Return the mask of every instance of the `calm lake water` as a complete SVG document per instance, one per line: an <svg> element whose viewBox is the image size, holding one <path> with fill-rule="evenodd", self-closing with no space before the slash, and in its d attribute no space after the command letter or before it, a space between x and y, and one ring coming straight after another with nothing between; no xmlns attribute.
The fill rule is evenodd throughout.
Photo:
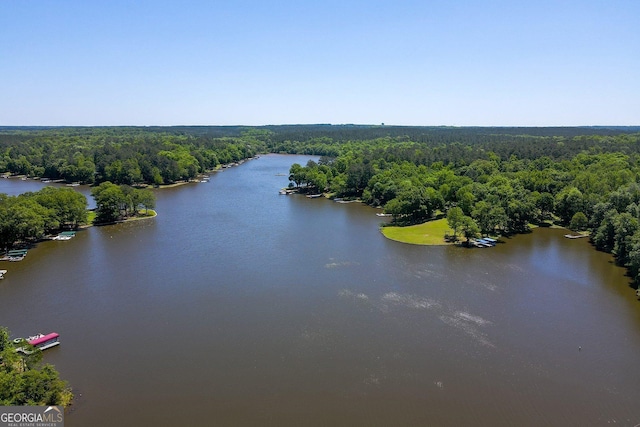
<svg viewBox="0 0 640 427"><path fill-rule="evenodd" d="M306 163L308 157L270 155L212 175L210 182L156 191L158 218L84 230L71 240L40 243L22 262L0 265L10 271L0 285L0 323L17 336L57 331L63 344L45 353L45 361L54 364L79 396L66 419L66 426L165 426L186 425L245 426L478 426L635 426L640 423L640 307L623 269L613 266L611 256L593 250L586 239L564 240L562 230L543 229L509 239L491 249L410 246L390 241L381 236L376 210L359 204L281 195L291 163ZM13 194L40 189L44 184L0 179L0 192Z"/></svg>

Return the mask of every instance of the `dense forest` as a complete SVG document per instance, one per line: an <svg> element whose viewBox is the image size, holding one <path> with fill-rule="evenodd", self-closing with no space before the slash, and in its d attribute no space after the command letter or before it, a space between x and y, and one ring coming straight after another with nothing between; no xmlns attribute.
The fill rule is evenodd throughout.
<svg viewBox="0 0 640 427"><path fill-rule="evenodd" d="M107 182L130 185L142 183L155 184L167 184L195 178L200 172L214 168L221 164L239 161L266 149L261 132L248 130L239 137L214 137L206 135L185 134L178 131L170 132L153 131L142 128L63 128L30 130L22 129L0 130L0 171L12 174L90 184Z"/></svg>
<svg viewBox="0 0 640 427"><path fill-rule="evenodd" d="M94 196L116 195L118 185L164 184L193 179L203 172L262 153L290 153L319 155L319 162L291 166L291 185L310 192L324 192L340 198L358 198L391 214L397 223L417 223L431 219L437 214L455 216L464 235L527 232L531 224L558 224L579 231L587 229L596 248L612 253L619 264L626 266L637 283L640 278L640 127L500 128L481 128L327 125L292 125L252 127L233 126L38 128L0 128L0 172L99 185L94 191ZM120 201L111 205L108 215L115 218L127 213L126 197L120 193Z"/></svg>
<svg viewBox="0 0 640 427"><path fill-rule="evenodd" d="M387 163L404 160L423 165L439 162L458 165L486 158L491 151L503 160L515 156L521 160L547 156L555 160L570 158L583 151L636 153L637 128L473 128L331 125L287 126L239 127L130 127L22 128L0 127L0 172L26 176L93 184L108 181L117 184L166 184L195 178L199 173L265 152L309 154L337 157L350 151L369 150L368 158L383 158Z"/></svg>

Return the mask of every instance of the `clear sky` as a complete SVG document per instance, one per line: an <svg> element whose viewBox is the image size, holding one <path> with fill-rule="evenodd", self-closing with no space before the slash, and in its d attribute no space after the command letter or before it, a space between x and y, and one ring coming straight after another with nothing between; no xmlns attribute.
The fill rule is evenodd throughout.
<svg viewBox="0 0 640 427"><path fill-rule="evenodd" d="M295 0L180 0L0 0L0 125L250 125L332 123L476 126L640 125L640 1L636 0L387 0Z"/></svg>

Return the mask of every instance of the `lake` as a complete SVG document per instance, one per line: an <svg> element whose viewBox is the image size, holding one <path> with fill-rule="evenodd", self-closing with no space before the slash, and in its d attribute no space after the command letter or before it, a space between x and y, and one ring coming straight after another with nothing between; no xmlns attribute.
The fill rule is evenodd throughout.
<svg viewBox="0 0 640 427"><path fill-rule="evenodd" d="M277 194L286 184L291 163L306 163L308 156L268 155L211 175L210 182L157 190L157 218L83 230L73 240L42 242L20 263L1 263L9 272L0 284L0 324L9 328L15 337L53 331L60 333L62 344L44 353L44 360L55 365L78 396L66 419L66 426L162 426L185 425L247 426L367 426L414 425L567 426L602 425L635 426L640 423L640 307L623 269L613 265L611 256L594 250L586 239L564 239L565 230L539 229L529 234L506 238L494 248L420 247L389 241L380 234L378 211L364 205ZM0 192L14 194L40 189L44 183L0 179Z"/></svg>

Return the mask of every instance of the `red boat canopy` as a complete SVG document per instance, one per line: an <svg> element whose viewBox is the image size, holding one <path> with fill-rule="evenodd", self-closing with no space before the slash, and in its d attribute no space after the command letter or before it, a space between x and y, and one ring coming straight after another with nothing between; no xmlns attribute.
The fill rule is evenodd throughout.
<svg viewBox="0 0 640 427"><path fill-rule="evenodd" d="M55 339L59 337L58 333L53 332L46 335L42 337L32 340L28 341L31 345L37 346L37 345L53 339Z"/></svg>

